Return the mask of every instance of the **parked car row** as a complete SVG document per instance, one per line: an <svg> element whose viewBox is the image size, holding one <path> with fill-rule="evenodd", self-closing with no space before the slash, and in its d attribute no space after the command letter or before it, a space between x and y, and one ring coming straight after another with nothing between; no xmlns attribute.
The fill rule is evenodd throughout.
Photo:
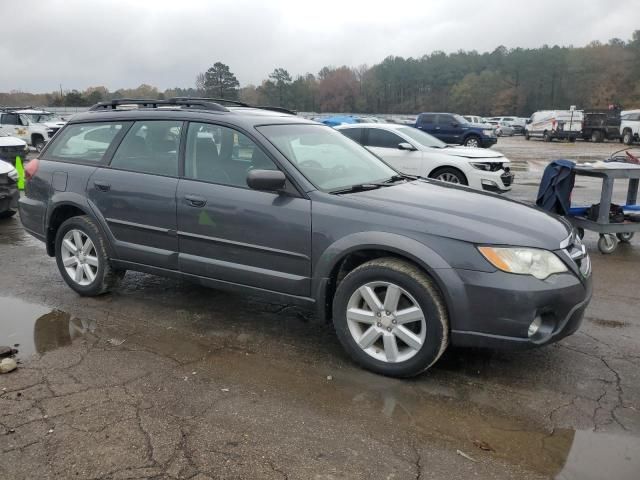
<svg viewBox="0 0 640 480"><path fill-rule="evenodd" d="M57 119L53 113L38 109L34 109L30 107L0 107L0 132L19 138L23 140L38 151L41 151L45 145L53 136L66 122L60 119Z"/></svg>
<svg viewBox="0 0 640 480"><path fill-rule="evenodd" d="M335 127L340 132L363 146L402 173L435 179L455 184L468 185L475 189L502 193L510 190L513 180L513 175L510 171L510 161L499 152L487 149L466 147L454 147L423 131L410 126L391 124L353 124Z"/></svg>

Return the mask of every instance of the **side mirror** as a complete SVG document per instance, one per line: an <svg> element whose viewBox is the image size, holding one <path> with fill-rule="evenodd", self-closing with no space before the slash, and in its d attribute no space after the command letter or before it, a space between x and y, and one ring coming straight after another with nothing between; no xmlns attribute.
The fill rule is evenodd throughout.
<svg viewBox="0 0 640 480"><path fill-rule="evenodd" d="M254 170L250 170L247 176L246 182L249 187L254 190L271 191L273 192L283 190L286 182L286 177L284 173L278 170L261 170L258 169Z"/></svg>
<svg viewBox="0 0 640 480"><path fill-rule="evenodd" d="M453 127L458 127L458 123L456 122L452 122L451 125Z"/></svg>
<svg viewBox="0 0 640 480"><path fill-rule="evenodd" d="M532 123L531 119L527 119L525 123L527 124L531 124Z"/></svg>
<svg viewBox="0 0 640 480"><path fill-rule="evenodd" d="M398 144L398 149L400 150L415 151L416 149L414 146L407 142L402 142Z"/></svg>

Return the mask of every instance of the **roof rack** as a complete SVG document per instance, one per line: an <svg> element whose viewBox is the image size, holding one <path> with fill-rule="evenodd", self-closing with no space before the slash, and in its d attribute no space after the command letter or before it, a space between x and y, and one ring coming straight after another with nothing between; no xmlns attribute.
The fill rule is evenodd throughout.
<svg viewBox="0 0 640 480"><path fill-rule="evenodd" d="M218 98L200 97L174 97L169 100L182 101L205 101L219 103L225 103L230 105L242 107L259 109L273 111L287 114L296 115L297 113L296 111L288 109L282 107L272 106L261 106L251 105L244 102L234 100Z"/></svg>
<svg viewBox="0 0 640 480"><path fill-rule="evenodd" d="M137 105L140 108L153 108L179 106L185 108L190 108L223 112L228 112L229 110L218 103L197 99L177 98L168 100L148 99L117 99L105 102L98 103L92 106L88 111L111 110L118 110L119 106Z"/></svg>

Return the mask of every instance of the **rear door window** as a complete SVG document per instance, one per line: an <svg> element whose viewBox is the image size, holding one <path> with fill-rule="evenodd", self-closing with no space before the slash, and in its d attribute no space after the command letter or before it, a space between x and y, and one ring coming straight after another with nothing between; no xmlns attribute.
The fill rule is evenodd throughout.
<svg viewBox="0 0 640 480"><path fill-rule="evenodd" d="M393 133L386 130L375 128L367 129L368 133L368 137L365 145L370 147L389 148L397 149L399 144L405 141L401 137Z"/></svg>
<svg viewBox="0 0 640 480"><path fill-rule="evenodd" d="M137 121L129 130L116 151L109 166L119 169L166 176L178 176L178 156L180 139L183 121Z"/></svg>
<svg viewBox="0 0 640 480"><path fill-rule="evenodd" d="M339 130L342 134L355 141L361 144L363 144L362 134L363 130L362 128L347 128Z"/></svg>
<svg viewBox="0 0 640 480"><path fill-rule="evenodd" d="M434 114L421 114L419 118L419 124L422 125L428 125L433 124L435 123L436 115Z"/></svg>
<svg viewBox="0 0 640 480"><path fill-rule="evenodd" d="M101 123L70 124L52 140L52 144L47 149L43 158L47 159L86 163L101 163L107 151L118 136L130 123L126 122L105 122Z"/></svg>

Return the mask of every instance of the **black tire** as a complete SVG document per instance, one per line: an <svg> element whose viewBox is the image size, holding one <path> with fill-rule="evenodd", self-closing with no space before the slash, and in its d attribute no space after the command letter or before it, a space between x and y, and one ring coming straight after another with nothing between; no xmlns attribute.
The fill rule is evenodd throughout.
<svg viewBox="0 0 640 480"><path fill-rule="evenodd" d="M83 296L97 296L106 293L112 289L117 287L124 276L126 270L115 269L111 264L108 255L105 241L102 234L94 221L89 216L78 216L70 218L63 222L56 233L55 244L55 253L57 266L64 280L74 291ZM89 285L81 285L75 282L68 274L63 264L61 249L62 242L66 233L74 229L79 230L91 239L95 247L98 265L94 280Z"/></svg>
<svg viewBox="0 0 640 480"><path fill-rule="evenodd" d="M44 138L38 135L37 135L33 137L32 142L34 148L39 152L44 148L45 144Z"/></svg>
<svg viewBox="0 0 640 480"><path fill-rule="evenodd" d="M544 131L543 136L543 141L546 142L551 142L552 139L551 136L548 131Z"/></svg>
<svg viewBox="0 0 640 480"><path fill-rule="evenodd" d="M531 137L530 136L529 132L526 130L525 129L524 136L525 140L529 141Z"/></svg>
<svg viewBox="0 0 640 480"><path fill-rule="evenodd" d="M578 235L580 239L584 239L585 232L583 228L582 227L578 227L577 230Z"/></svg>
<svg viewBox="0 0 640 480"><path fill-rule="evenodd" d="M626 130L624 132L623 131L622 142L627 145L631 145L633 142L633 135L631 131L630 130Z"/></svg>
<svg viewBox="0 0 640 480"><path fill-rule="evenodd" d="M617 233L616 235L620 243L630 243L631 239L635 236L634 235L635 232L625 232L621 233Z"/></svg>
<svg viewBox="0 0 640 480"><path fill-rule="evenodd" d="M468 181L464 173L456 168L450 167L442 167L432 171L428 178L436 179L448 183L463 185L468 186ZM458 180L458 182L437 178L441 176L455 176Z"/></svg>
<svg viewBox="0 0 640 480"><path fill-rule="evenodd" d="M613 253L616 249L618 245L618 239L616 235L610 234L601 234L598 241L598 247L599 251L603 254L609 254Z"/></svg>
<svg viewBox="0 0 640 480"><path fill-rule="evenodd" d="M463 142L464 147L465 146L469 146L478 148L482 148L482 142L480 137L476 135L469 135Z"/></svg>
<svg viewBox="0 0 640 480"><path fill-rule="evenodd" d="M603 142L604 137L603 132L598 130L594 130L592 133L591 137L591 141L596 143L600 143Z"/></svg>
<svg viewBox="0 0 640 480"><path fill-rule="evenodd" d="M383 375L398 377L408 377L418 375L435 363L445 350L449 341L449 322L446 308L441 294L430 277L416 266L404 260L389 257L372 260L358 267L348 274L339 284L333 302L333 322L339 340L352 359L364 368ZM391 282L405 290L416 300L423 312L426 323L426 335L424 343L414 356L405 361L395 363L379 360L371 356L359 347L349 329L346 316L348 302L353 293L363 285L379 281Z"/></svg>
<svg viewBox="0 0 640 480"><path fill-rule="evenodd" d="M0 212L0 220L7 219L13 217L17 212L14 210L4 210L6 211Z"/></svg>

